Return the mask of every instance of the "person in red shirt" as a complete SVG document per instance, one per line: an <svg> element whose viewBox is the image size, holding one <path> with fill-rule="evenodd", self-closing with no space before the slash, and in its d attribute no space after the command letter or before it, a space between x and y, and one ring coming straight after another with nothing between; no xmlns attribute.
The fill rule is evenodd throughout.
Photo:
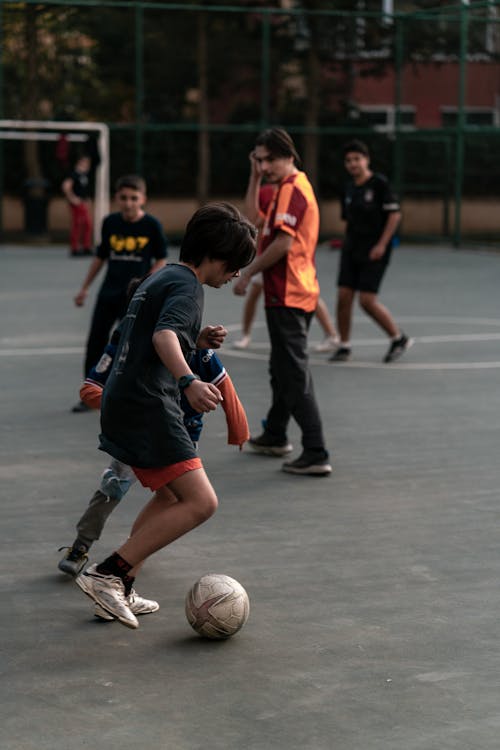
<svg viewBox="0 0 500 750"><path fill-rule="evenodd" d="M266 426L263 434L249 441L251 448L258 453L275 456L285 456L293 450L287 438L287 427L292 416L301 429L303 451L297 459L284 463L282 467L287 473L322 476L330 474L332 470L325 445L320 415L315 396L307 355L307 334L319 299L319 286L316 271L315 256L319 227L319 210L312 186L304 172L299 169L300 160L291 136L280 127L266 130L258 136L252 156L258 176L276 187L272 199L265 215L260 243L260 253L243 271L233 287L235 294L245 294L252 277L263 272L266 318L271 345L270 364L272 403L265 422ZM259 184L256 184L255 196L257 212Z"/></svg>
<svg viewBox="0 0 500 750"><path fill-rule="evenodd" d="M90 211L90 179L91 161L90 157L84 155L78 159L72 172L63 182L61 188L68 202L71 214L70 247L70 255L74 257L92 255L92 221Z"/></svg>

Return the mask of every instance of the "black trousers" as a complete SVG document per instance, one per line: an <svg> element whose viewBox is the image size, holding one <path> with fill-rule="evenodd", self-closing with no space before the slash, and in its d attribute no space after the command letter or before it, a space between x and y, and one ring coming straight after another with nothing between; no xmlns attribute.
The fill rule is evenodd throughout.
<svg viewBox="0 0 500 750"><path fill-rule="evenodd" d="M268 307L265 312L271 345L271 351L269 368L272 393L272 404L267 416L266 431L280 441L287 439L287 429L290 417L294 418L302 432L302 444L305 449L325 449L322 425L308 362L307 337L313 313L307 313L297 308L277 307Z"/></svg>
<svg viewBox="0 0 500 750"><path fill-rule="evenodd" d="M85 358L84 363L84 378L86 377L91 368L95 366L99 360L109 340L113 328L125 315L127 308L127 295L123 293L116 295L108 295L99 293L94 309L87 341Z"/></svg>

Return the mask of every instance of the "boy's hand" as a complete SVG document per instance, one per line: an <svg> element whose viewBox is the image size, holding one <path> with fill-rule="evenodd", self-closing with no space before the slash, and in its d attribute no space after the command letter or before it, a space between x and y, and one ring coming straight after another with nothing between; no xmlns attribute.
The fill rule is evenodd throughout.
<svg viewBox="0 0 500 750"><path fill-rule="evenodd" d="M207 326L201 331L197 341L197 346L199 349L203 349L207 348L216 349L221 347L228 332L221 324L216 326Z"/></svg>
<svg viewBox="0 0 500 750"><path fill-rule="evenodd" d="M196 412L208 412L216 409L219 404L223 399L222 395L218 388L212 384L204 382L200 380L193 380L188 387L184 389L184 394L190 405Z"/></svg>
<svg viewBox="0 0 500 750"><path fill-rule="evenodd" d="M246 294L249 283L250 283L251 277L242 273L239 278L234 281L232 285L233 293L238 296L243 296Z"/></svg>
<svg viewBox="0 0 500 750"><path fill-rule="evenodd" d="M85 302L87 295L87 291L83 290L81 290L74 298L74 302L76 306L83 306Z"/></svg>
<svg viewBox="0 0 500 750"><path fill-rule="evenodd" d="M373 246L369 254L369 259L373 261L381 259L384 255L386 250L386 245L379 243Z"/></svg>
<svg viewBox="0 0 500 750"><path fill-rule="evenodd" d="M249 159L251 167L251 176L255 179L260 180L262 176L260 164L257 161L255 157L255 150L252 150L249 155Z"/></svg>

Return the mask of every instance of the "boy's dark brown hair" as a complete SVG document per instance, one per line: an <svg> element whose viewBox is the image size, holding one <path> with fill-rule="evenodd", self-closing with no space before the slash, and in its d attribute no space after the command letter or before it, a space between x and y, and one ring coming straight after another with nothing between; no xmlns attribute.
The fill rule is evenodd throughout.
<svg viewBox="0 0 500 750"><path fill-rule="evenodd" d="M346 154L350 152L359 153L369 158L369 150L367 145L363 141L356 139L354 139L344 144L342 151L345 159Z"/></svg>
<svg viewBox="0 0 500 750"><path fill-rule="evenodd" d="M299 156L294 143L287 131L279 127L267 129L260 133L255 142L255 146L265 146L268 150L271 156L276 157L285 157L283 158L293 157L295 166L300 166L301 160Z"/></svg>
<svg viewBox="0 0 500 750"><path fill-rule="evenodd" d="M191 263L197 268L205 258L225 261L228 272L235 272L249 264L255 257L257 229L234 206L228 203L208 203L197 210L188 223L181 245L179 258L182 262Z"/></svg>
<svg viewBox="0 0 500 750"><path fill-rule="evenodd" d="M118 178L115 184L115 193L119 192L122 188L129 188L135 190L144 194L146 194L146 184L145 180L141 176L133 174L129 174Z"/></svg>

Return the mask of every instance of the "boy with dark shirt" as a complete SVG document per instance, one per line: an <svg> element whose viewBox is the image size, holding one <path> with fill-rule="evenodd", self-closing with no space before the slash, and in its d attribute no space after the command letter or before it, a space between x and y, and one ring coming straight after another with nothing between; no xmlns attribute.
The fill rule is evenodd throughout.
<svg viewBox="0 0 500 750"><path fill-rule="evenodd" d="M154 273L165 265L167 253L167 245L163 230L158 220L144 211L146 196L146 183L140 176L130 175L119 178L116 184L116 198L121 210L109 215L103 221L100 244L80 290L74 300L77 306L84 305L90 286L106 263L107 271L96 301L87 342L84 366L84 378L98 360L108 341L113 326L122 319L126 311L128 300L127 290L131 279ZM72 408L73 412L88 411L87 407L81 401Z"/></svg>
<svg viewBox="0 0 500 750"><path fill-rule="evenodd" d="M401 218L399 202L392 192L385 176L371 172L368 147L361 141L354 140L344 145L344 165L351 179L347 185L342 200L342 217L347 223L346 232L342 250L338 277L337 322L341 342L339 347L329 360L335 362L345 362L351 358L350 334L354 296L358 291L360 306L387 334L391 342L383 361L387 363L400 358L413 342L396 324L387 308L380 303L377 294L391 257L393 237Z"/></svg>
<svg viewBox="0 0 500 750"><path fill-rule="evenodd" d="M215 410L222 397L216 385L199 380L187 363L196 348L219 348L228 332L221 326L209 326L200 331L204 297L203 284L219 288L239 274L239 269L251 262L254 256L256 230L232 205L222 203L205 205L196 212L188 224L180 252L180 262L168 266L142 284L132 298L127 313L114 365L104 391L101 409L101 448L118 460L130 465L143 485L156 493L136 519L130 536L122 546L99 565L92 565L76 579L77 585L108 613L130 628L138 628L138 622L128 600L135 576L146 558L205 521L215 512L218 500L183 421L180 405L180 391L184 393L191 407L199 413Z"/></svg>
<svg viewBox="0 0 500 750"><path fill-rule="evenodd" d="M82 516L77 523L77 537L71 546L67 548L64 556L58 564L59 570L74 577L79 574L87 562L89 549L95 541L99 539L107 519L137 479L132 469L125 464L113 458L108 468L103 472L99 488L95 492ZM214 384L221 391L223 398L222 404L227 424L227 444L241 447L250 437L246 415L230 377L216 353L211 349L198 349L192 356L189 363L190 367L202 381ZM120 336L120 326L114 332L99 361L90 372L80 390L80 396L83 402L93 409L99 409L101 405L102 393L110 373L115 358ZM183 421L193 443L197 446L203 426L203 413L194 411L183 392L180 403L183 414Z"/></svg>

